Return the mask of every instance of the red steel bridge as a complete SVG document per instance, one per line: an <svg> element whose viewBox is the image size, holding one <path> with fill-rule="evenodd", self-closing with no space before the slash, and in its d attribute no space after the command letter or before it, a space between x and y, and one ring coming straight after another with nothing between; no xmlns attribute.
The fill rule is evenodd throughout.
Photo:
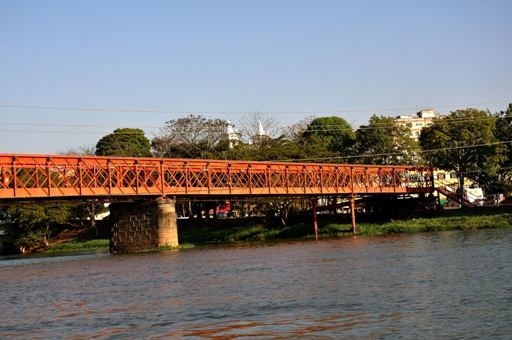
<svg viewBox="0 0 512 340"><path fill-rule="evenodd" d="M434 192L433 170L429 167L334 164L209 160L111 157L46 155L34 155L0 154L0 200L12 199L77 198L124 198L150 196L195 197L222 196L226 197L239 196L264 196L309 195L313 196L330 195L398 194L420 194Z"/></svg>

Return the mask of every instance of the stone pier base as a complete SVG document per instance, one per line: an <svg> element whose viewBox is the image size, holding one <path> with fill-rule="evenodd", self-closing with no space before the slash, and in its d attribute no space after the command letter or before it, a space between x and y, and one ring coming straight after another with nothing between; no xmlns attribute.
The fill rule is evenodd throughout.
<svg viewBox="0 0 512 340"><path fill-rule="evenodd" d="M135 252L153 249L163 246L178 246L177 217L175 210L175 200L171 199L160 198L156 200L149 200L118 203L114 203L110 205L111 236L110 243L110 252Z"/></svg>

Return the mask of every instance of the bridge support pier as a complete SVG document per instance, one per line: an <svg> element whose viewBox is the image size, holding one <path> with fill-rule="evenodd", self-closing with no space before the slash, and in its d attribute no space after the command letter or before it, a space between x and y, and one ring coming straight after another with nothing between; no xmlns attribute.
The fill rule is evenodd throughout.
<svg viewBox="0 0 512 340"><path fill-rule="evenodd" d="M118 203L114 203L110 205L111 215L111 228L110 251L115 253L124 252L135 252L153 249L163 246L178 246L177 218L174 199L160 198L156 200L149 200Z"/></svg>
<svg viewBox="0 0 512 340"><path fill-rule="evenodd" d="M317 203L318 199L319 198L315 197L311 199L312 204L313 220L313 224L314 230L315 240L318 240L318 231L317 212Z"/></svg>
<svg viewBox="0 0 512 340"><path fill-rule="evenodd" d="M352 195L350 199L350 207L351 215L352 229L354 236L356 233L356 220L355 209L356 211L355 202L355 195Z"/></svg>

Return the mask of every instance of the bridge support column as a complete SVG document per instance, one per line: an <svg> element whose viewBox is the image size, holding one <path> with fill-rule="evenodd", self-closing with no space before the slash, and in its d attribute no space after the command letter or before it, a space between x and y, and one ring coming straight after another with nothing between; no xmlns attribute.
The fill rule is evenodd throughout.
<svg viewBox="0 0 512 340"><path fill-rule="evenodd" d="M355 202L355 195L352 195L350 199L350 207L351 215L352 229L354 236L356 233L356 222L355 209L356 211Z"/></svg>
<svg viewBox="0 0 512 340"><path fill-rule="evenodd" d="M175 207L176 207L176 199L169 199L161 198L157 200L158 210L157 237L158 247L165 246L178 246L179 242L178 241L177 216Z"/></svg>
<svg viewBox="0 0 512 340"><path fill-rule="evenodd" d="M178 246L177 219L175 208L175 199L170 199L160 198L156 200L149 200L118 203L114 203L110 205L111 215L111 229L110 252L135 252L158 248L161 246Z"/></svg>
<svg viewBox="0 0 512 340"><path fill-rule="evenodd" d="M318 240L318 231L317 212L317 203L318 199L319 198L315 197L311 199L312 204L313 220L313 224L314 230L315 240Z"/></svg>

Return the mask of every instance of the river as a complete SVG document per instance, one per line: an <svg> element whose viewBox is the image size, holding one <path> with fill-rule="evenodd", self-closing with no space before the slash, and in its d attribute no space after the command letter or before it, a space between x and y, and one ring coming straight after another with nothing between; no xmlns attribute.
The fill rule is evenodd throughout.
<svg viewBox="0 0 512 340"><path fill-rule="evenodd" d="M171 338L175 337L214 338L254 337L260 339L285 338L368 338L372 339L423 338L498 338L508 339L512 337L512 230L484 230L468 232L450 232L370 237L350 237L330 240L237 245L129 255L112 255L104 253L67 256L9 258L0 260L0 338L47 339L79 339L86 338L109 339Z"/></svg>

